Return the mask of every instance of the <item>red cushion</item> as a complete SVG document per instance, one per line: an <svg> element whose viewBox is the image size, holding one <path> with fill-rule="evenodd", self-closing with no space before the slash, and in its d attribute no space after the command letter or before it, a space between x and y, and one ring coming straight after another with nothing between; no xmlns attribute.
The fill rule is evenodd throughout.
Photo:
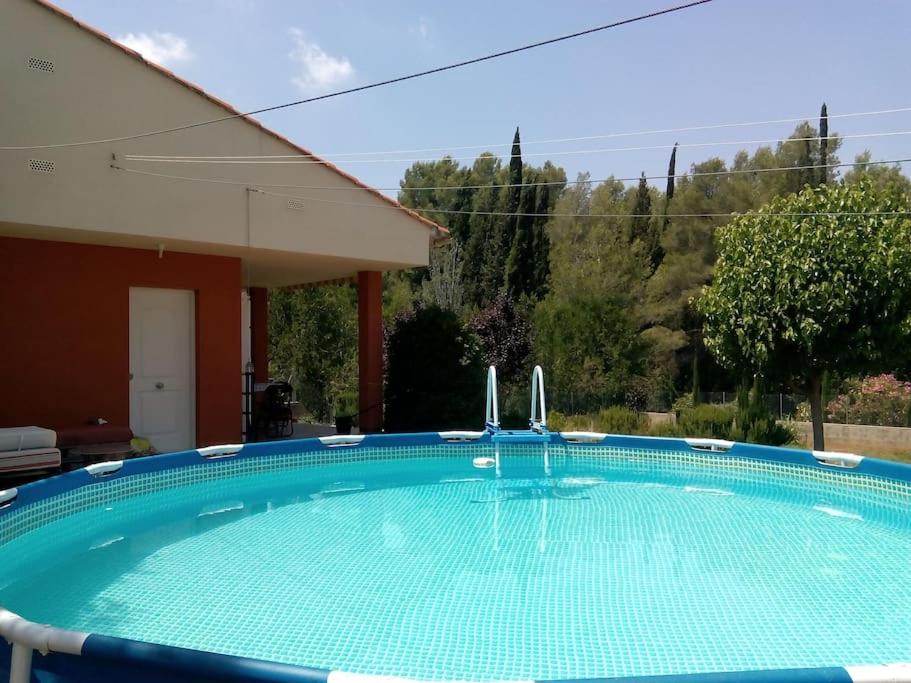
<svg viewBox="0 0 911 683"><path fill-rule="evenodd" d="M57 448L68 448L80 445L119 442L128 442L134 437L130 427L111 424L96 425L91 424L55 430L57 434Z"/></svg>

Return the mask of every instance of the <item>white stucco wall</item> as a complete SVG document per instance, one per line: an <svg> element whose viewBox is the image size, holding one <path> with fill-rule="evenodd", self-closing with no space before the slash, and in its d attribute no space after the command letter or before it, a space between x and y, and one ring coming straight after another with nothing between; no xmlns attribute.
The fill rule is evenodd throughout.
<svg viewBox="0 0 911 683"><path fill-rule="evenodd" d="M296 154L296 149L241 119L140 140L52 150L0 151L0 234L153 248L163 242L169 249L239 255L249 260L252 284L288 284L347 276L361 269L379 270L427 264L432 229L367 191L284 190L287 194L368 204L372 209L305 201L304 209L288 208L288 199L249 192L243 187L144 177L110 169L112 154L253 155ZM228 111L32 0L0 1L0 81L3 87L3 105L0 109L0 146L41 144L114 137L223 117ZM353 182L317 164L265 166L130 163L120 160L120 165L167 174L271 183L352 188ZM53 161L55 173L38 173L28 168L30 159ZM54 62L52 73L28 67L30 56ZM318 148L320 139L300 141Z"/></svg>

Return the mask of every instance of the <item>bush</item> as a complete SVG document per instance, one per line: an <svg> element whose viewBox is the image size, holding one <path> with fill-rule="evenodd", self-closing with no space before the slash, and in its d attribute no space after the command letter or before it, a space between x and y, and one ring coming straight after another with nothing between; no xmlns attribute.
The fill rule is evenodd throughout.
<svg viewBox="0 0 911 683"><path fill-rule="evenodd" d="M682 436L691 437L728 439L730 436L735 416L735 407L728 405L701 404L681 411L677 423L677 430Z"/></svg>
<svg viewBox="0 0 911 683"><path fill-rule="evenodd" d="M750 391L741 390L738 395L738 405L734 424L731 430L730 439L736 441L764 444L774 446L781 446L795 441L795 433L789 428L778 423L764 399L761 383L757 380Z"/></svg>
<svg viewBox="0 0 911 683"><path fill-rule="evenodd" d="M651 427L648 431L648 435L659 437L678 437L689 436L683 434L677 424L669 422L662 422Z"/></svg>
<svg viewBox="0 0 911 683"><path fill-rule="evenodd" d="M595 431L614 434L641 434L647 430L647 419L642 415L626 407L614 406L600 410L594 420Z"/></svg>
<svg viewBox="0 0 911 683"><path fill-rule="evenodd" d="M594 422L592 416L588 415L568 415L555 411L550 411L547 415L547 426L550 431L594 431Z"/></svg>
<svg viewBox="0 0 911 683"><path fill-rule="evenodd" d="M900 381L890 374L874 376L846 381L846 391L830 402L826 408L827 420L831 422L888 426L911 426L908 419L911 412L911 383Z"/></svg>
<svg viewBox="0 0 911 683"><path fill-rule="evenodd" d="M387 367L385 391L387 431L434 431L442 429L477 428L483 423L486 380L485 369L477 337L462 324L456 314L436 306L427 306L398 315L388 331L386 342Z"/></svg>
<svg viewBox="0 0 911 683"><path fill-rule="evenodd" d="M502 293L491 305L477 313L470 321L469 327L480 339L485 364L496 366L499 381L506 384L526 380L526 373L529 368L529 357L531 353L531 326L528 318L519 311L512 299Z"/></svg>

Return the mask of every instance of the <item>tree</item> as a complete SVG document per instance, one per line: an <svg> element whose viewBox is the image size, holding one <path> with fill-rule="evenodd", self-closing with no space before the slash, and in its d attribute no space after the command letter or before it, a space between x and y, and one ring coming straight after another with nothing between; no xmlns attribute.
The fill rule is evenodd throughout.
<svg viewBox="0 0 911 683"><path fill-rule="evenodd" d="M473 427L483 422L485 376L479 341L475 335L463 325L455 313L436 306L426 306L400 315L389 329L386 344L387 367L385 389L387 431L424 431Z"/></svg>
<svg viewBox="0 0 911 683"><path fill-rule="evenodd" d="M536 195L534 186L525 186L523 190L516 220L516 228L511 247L505 266L505 284L506 292L515 299L531 295L537 288L535 269L535 262L537 255L534 248ZM534 183L536 176L530 176L530 182Z"/></svg>
<svg viewBox="0 0 911 683"><path fill-rule="evenodd" d="M638 241L646 246L650 242L649 227L652 212L651 209L651 194L649 184L643 171L639 180L636 192L632 213L630 228L630 242Z"/></svg>
<svg viewBox="0 0 911 683"><path fill-rule="evenodd" d="M828 165L828 121L827 106L825 102L821 106L819 130L820 142L820 156L819 160L822 167L818 169L819 180L819 184L824 184L828 183L829 169L825 167Z"/></svg>
<svg viewBox="0 0 911 683"><path fill-rule="evenodd" d="M298 399L316 419L323 420L331 417L331 406L344 396L357 391L357 343L358 333L356 293L352 285L328 285L319 287L298 289L273 289L270 294L269 309L269 350L271 375L285 378L293 384Z"/></svg>
<svg viewBox="0 0 911 683"><path fill-rule="evenodd" d="M536 358L547 368L549 395L554 406L566 410L585 410L596 409L612 401L620 401L645 373L647 345L639 336L638 302L641 297L647 266L640 244L629 244L626 220L617 217L571 216L566 214L624 214L628 212L628 197L622 181L608 180L593 191L581 175L577 184L566 190L556 204L554 217L548 227L551 241L551 285L545 298L536 305L534 316Z"/></svg>
<svg viewBox="0 0 911 683"><path fill-rule="evenodd" d="M517 308L513 300L502 293L492 304L477 313L470 321L469 327L480 339L484 361L487 366L494 365L497 369L498 380L504 383L511 383L520 381L524 384L527 380L526 373L529 369L529 358L531 351L531 325L526 315Z"/></svg>
<svg viewBox="0 0 911 683"><path fill-rule="evenodd" d="M815 449L824 449L822 394L823 377L827 370L850 374L877 372L897 365L911 336L911 207L908 198L893 190L876 190L867 179L855 184L830 184L774 200L760 210L739 216L718 231L718 258L713 281L696 304L705 319L705 345L725 367L763 373L770 377L802 384L810 398Z"/></svg>
<svg viewBox="0 0 911 683"><path fill-rule="evenodd" d="M523 189L523 164L521 155L520 134L517 126L514 136L511 151L507 182L509 187L505 188L504 202L500 209L503 214L495 224L495 229L485 246L485 256L480 274L481 288L487 295L483 303L489 301L505 287L505 270L518 227L518 213Z"/></svg>
<svg viewBox="0 0 911 683"><path fill-rule="evenodd" d="M868 150L855 157L855 164L859 164L845 174L843 181L847 184L852 184L860 182L865 179L869 180L877 189L888 189L911 196L911 180L903 173L900 165L869 165L871 154Z"/></svg>

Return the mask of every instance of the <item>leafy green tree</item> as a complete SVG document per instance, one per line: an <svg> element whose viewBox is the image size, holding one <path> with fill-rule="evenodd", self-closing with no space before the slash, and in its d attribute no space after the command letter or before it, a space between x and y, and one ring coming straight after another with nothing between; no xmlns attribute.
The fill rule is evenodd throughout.
<svg viewBox="0 0 911 683"><path fill-rule="evenodd" d="M566 190L556 204L554 217L548 227L551 241L551 283L547 295L536 307L534 317L536 358L547 368L549 394L554 407L568 411L593 410L614 401L622 401L628 390L645 374L647 346L638 333L637 301L641 294L647 266L639 244L629 244L625 220L621 218L597 217L590 214L625 214L627 203L626 191L622 182L610 180L593 189L585 182L586 176L580 176L580 182ZM576 217L561 214L589 214Z"/></svg>
<svg viewBox="0 0 911 683"><path fill-rule="evenodd" d="M269 353L271 361L270 373L291 382L301 403L318 421L331 418L331 407L343 397L357 392L357 348L358 330L355 288L350 285L328 285L319 287L298 289L274 289L270 291L269 312Z"/></svg>
<svg viewBox="0 0 911 683"><path fill-rule="evenodd" d="M478 186L491 185L475 191L471 208L473 213L469 216L468 227L469 233L467 238L463 239L464 245L463 254L464 264L462 272L465 303L480 307L491 299L495 292L489 292L482 278L488 257L489 245L499 238L497 232L502 222L502 217L489 215L499 209L501 198L501 188L493 186L502 184L505 176L500 159L486 151L477 158L473 165L469 178L469 185Z"/></svg>
<svg viewBox="0 0 911 683"><path fill-rule="evenodd" d="M890 212L911 212L909 199L892 190L877 190L867 179L855 184L826 185L777 199L757 211L739 216L718 231L719 256L713 281L696 304L705 319L705 345L728 368L748 368L776 379L800 383L810 398L815 448L824 449L822 393L823 376L827 370L844 374L871 373L896 366L911 337L911 218Z"/></svg>
<svg viewBox="0 0 911 683"><path fill-rule="evenodd" d="M911 180L902 171L900 165L868 165L871 160L871 154L868 150L855 157L855 163L860 165L854 167L844 175L843 182L847 184L853 184L858 183L866 179L876 188L881 190L890 189L901 194L911 196Z"/></svg>
<svg viewBox="0 0 911 683"><path fill-rule="evenodd" d="M400 315L389 328L386 341L387 363L385 389L387 431L405 432L476 427L483 422L485 371L479 340L459 319L454 312L428 305Z"/></svg>

